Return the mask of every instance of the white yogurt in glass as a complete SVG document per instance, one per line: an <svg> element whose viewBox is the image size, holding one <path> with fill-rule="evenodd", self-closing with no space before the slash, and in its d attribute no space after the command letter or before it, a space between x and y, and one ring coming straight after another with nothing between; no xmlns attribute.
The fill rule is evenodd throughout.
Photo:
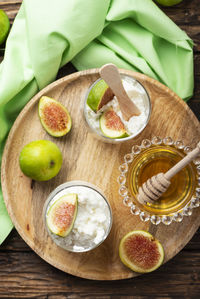
<svg viewBox="0 0 200 299"><path fill-rule="evenodd" d="M151 102L148 94L144 87L136 80L132 77L124 75L121 75L123 85L127 93L130 98L139 109L141 113L139 116L134 116L129 119L129 121L125 121L120 110L117 98L115 97L109 102L105 105L96 113L87 105L87 96L86 98L84 110L86 120L90 128L96 133L104 138L109 139L109 137L105 137L101 132L99 123L100 117L104 111L108 110L111 106L120 118L124 125L126 130L130 137L115 139L113 140L117 142L128 140L138 135L146 126L149 120L151 112ZM88 96L90 89L87 95ZM91 89L93 85L92 84Z"/></svg>
<svg viewBox="0 0 200 299"><path fill-rule="evenodd" d="M96 187L88 183L76 181L72 181L61 185L52 192L47 200L45 207L45 223L46 221L46 215L49 209L53 203L64 195L72 193L76 193L78 196L78 206L77 215L74 223L73 228L69 235L65 237L61 237L54 234L47 228L49 234L55 243L59 246L70 251L77 252L84 252L92 249L96 247L105 240L109 233L111 228L112 222L111 209L106 199Z"/></svg>

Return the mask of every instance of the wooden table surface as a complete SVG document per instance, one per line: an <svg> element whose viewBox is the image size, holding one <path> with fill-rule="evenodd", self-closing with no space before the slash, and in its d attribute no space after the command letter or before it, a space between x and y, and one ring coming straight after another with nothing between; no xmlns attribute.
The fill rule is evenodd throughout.
<svg viewBox="0 0 200 299"><path fill-rule="evenodd" d="M94 281L78 278L62 272L51 266L44 261L33 252L26 244L14 229L8 237L0 247L0 298L72 298L159 298L200 298L200 229L194 236L184 249L168 263L160 267L157 271L131 279L119 281ZM195 89L193 98L187 103L200 120L200 4L199 0L183 0L182 4L169 8L162 8L164 12L192 38L195 42L194 53L195 75ZM0 2L0 9L4 9L7 13L12 23L15 16L20 6L21 1L4 0ZM62 77L77 70L69 63L59 71L58 78ZM3 50L0 53L0 62L3 57Z"/></svg>

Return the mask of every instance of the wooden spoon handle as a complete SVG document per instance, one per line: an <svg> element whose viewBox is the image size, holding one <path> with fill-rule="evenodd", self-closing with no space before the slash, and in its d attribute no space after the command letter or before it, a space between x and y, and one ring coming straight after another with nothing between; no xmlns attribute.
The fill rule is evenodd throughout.
<svg viewBox="0 0 200 299"><path fill-rule="evenodd" d="M199 142L194 150L187 154L187 156L186 156L174 166L167 172L165 173L165 177L168 181L169 180L177 173L193 160L195 158L200 154L200 142Z"/></svg>
<svg viewBox="0 0 200 299"><path fill-rule="evenodd" d="M105 81L113 91L117 97L126 97L127 95L122 83L121 78L119 72L117 68L114 64L107 64L103 66L102 66L99 72L100 72L101 78L105 80Z"/></svg>
<svg viewBox="0 0 200 299"><path fill-rule="evenodd" d="M119 103L120 109L123 115L123 116L126 120L130 118L131 116L136 115L140 115L140 111L135 104L131 101L126 92L123 86L119 71L117 67L113 64L107 64L101 67L99 72L102 79L106 82L113 92L117 98Z"/></svg>

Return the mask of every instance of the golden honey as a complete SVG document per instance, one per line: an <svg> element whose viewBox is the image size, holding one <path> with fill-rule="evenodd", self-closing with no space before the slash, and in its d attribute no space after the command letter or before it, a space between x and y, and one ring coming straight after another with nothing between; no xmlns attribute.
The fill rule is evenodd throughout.
<svg viewBox="0 0 200 299"><path fill-rule="evenodd" d="M135 156L131 165L130 166L128 174L127 186L135 204L142 206L136 199L136 195L138 194L138 190L141 185L151 177L161 172L165 173L177 163L185 156L184 152L172 146L162 145L153 145L149 148L141 150L141 153ZM194 193L196 186L196 169L194 164L190 163L183 169L171 179L171 184L165 193L153 204L148 203L141 208L145 210L151 214L160 215L169 215L178 211L182 209L189 202L191 198Z"/></svg>

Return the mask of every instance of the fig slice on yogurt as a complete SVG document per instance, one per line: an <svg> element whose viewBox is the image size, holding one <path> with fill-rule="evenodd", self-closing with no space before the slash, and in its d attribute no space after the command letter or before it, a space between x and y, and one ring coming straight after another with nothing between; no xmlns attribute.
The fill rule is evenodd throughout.
<svg viewBox="0 0 200 299"><path fill-rule="evenodd" d="M100 128L104 136L111 138L124 138L128 136L127 132L123 123L120 118L115 111L111 108L109 108L109 109L103 112L100 118Z"/></svg>
<svg viewBox="0 0 200 299"><path fill-rule="evenodd" d="M60 103L54 99L46 96L42 96L39 102L39 106L38 110L41 123L46 131L52 136L56 137L60 137L65 135L70 131L72 124L71 118L69 113L67 109Z"/></svg>
<svg viewBox="0 0 200 299"><path fill-rule="evenodd" d="M162 246L160 242L152 236L149 232L140 230L136 230L128 233L123 237L120 243L119 248L119 255L122 263L132 270L136 272L143 273L151 272L155 270L162 264L164 257L164 251Z"/></svg>
<svg viewBox="0 0 200 299"><path fill-rule="evenodd" d="M87 104L95 113L97 112L105 105L110 101L113 99L114 95L112 91L105 81L101 79L92 87L89 93L87 100Z"/></svg>
<svg viewBox="0 0 200 299"><path fill-rule="evenodd" d="M72 229L77 215L78 201L78 195L73 193L69 194L67 194L56 200L49 209L46 216L46 222L49 229L52 233L57 235L61 237L65 237L70 233Z"/></svg>

